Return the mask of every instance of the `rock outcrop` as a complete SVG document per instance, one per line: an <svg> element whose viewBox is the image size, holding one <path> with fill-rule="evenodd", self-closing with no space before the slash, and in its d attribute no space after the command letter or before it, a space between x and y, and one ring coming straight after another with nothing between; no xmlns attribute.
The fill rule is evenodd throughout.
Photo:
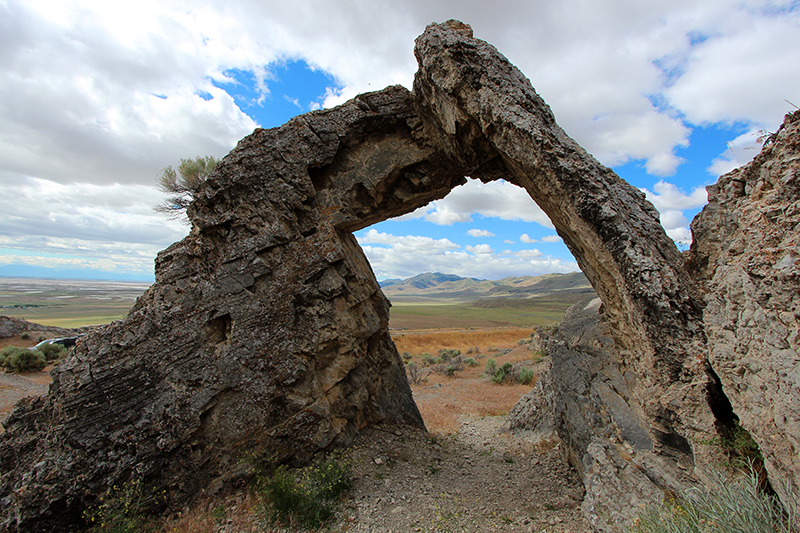
<svg viewBox="0 0 800 533"><path fill-rule="evenodd" d="M706 304L704 318L709 344L710 361L741 424L758 443L773 485L784 503L800 513L800 357L800 110L787 116L781 128L767 139L761 152L751 163L720 178L717 184L708 187L709 203L692 223L693 240L692 253L699 283L704 286Z"/></svg>
<svg viewBox="0 0 800 533"><path fill-rule="evenodd" d="M49 395L19 405L6 422L6 431L0 438L0 508L8 531L56 531L70 529L110 486L134 481L148 493L159 492L152 506L173 509L246 473L248 461L266 456L279 461L303 461L319 450L346 443L363 427L386 420L422 425L388 329L388 305L352 232L442 198L468 176L486 181L505 179L523 188L546 212L602 300L602 332L614 345L610 355L567 354L565 360L587 371L573 383L551 382L589 412L611 406L602 416L587 419L588 433L573 427L565 435L591 494L617 487L618 494L637 486L636 466L652 460L666 487L696 479L698 437L709 438L715 427L707 396L714 377L707 365L702 299L678 251L660 225L658 213L643 195L589 155L559 128L551 111L523 75L490 45L473 37L468 25L454 21L429 26L415 43L419 68L412 93L400 86L362 95L334 109L307 113L273 130L256 130L224 158L189 209L192 233L157 256L155 284L140 298L126 319L93 332L80 343L75 353L56 370ZM627 468L633 477L623 482L618 472ZM587 510L600 516L608 507ZM566 352L581 343L564 343Z"/></svg>

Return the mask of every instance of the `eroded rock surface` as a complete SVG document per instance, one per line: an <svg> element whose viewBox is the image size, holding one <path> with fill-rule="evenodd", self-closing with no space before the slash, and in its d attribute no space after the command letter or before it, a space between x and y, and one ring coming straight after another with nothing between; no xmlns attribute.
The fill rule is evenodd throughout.
<svg viewBox="0 0 800 533"><path fill-rule="evenodd" d="M708 187L709 203L692 223L694 240L692 249L698 277L705 283L705 323L709 338L710 360L739 419L759 445L774 488L785 503L800 512L800 363L800 111L787 116L780 130L768 139L762 151L751 163L720 178L717 184Z"/></svg>
<svg viewBox="0 0 800 533"><path fill-rule="evenodd" d="M534 343L550 357L550 368L540 378L533 390L522 398L509 415L509 430L517 436L538 445L560 442L569 461L580 474L585 488L582 509L594 532L621 532L632 526L642 508L661 500L663 496L699 484L702 480L695 475L694 448L677 451L657 447L647 419L641 416L637 403L641 379L634 370L626 365L608 322L600 312L601 302L596 298L578 302L566 312L563 322L556 329L542 328L534 335Z"/></svg>
<svg viewBox="0 0 800 533"><path fill-rule="evenodd" d="M637 387L614 393L625 398L630 435L644 452L694 465L693 436L713 431L713 420L705 398L708 381L700 301L677 249L659 224L657 212L641 194L591 157L559 128L550 110L523 75L490 45L473 37L469 26L454 21L429 26L415 44L419 67L412 93L399 86L359 96L340 107L299 116L278 129L254 131L223 160L189 209L192 234L158 255L155 282L124 320L91 333L79 346L75 355L57 368L49 395L21 404L9 418L0 441L0 506L8 531L55 531L71 528L110 486L139 479L144 492L160 494L153 506L173 509L244 474L254 457L301 461L320 449L348 443L361 428L386 420L421 425L397 352L388 334L388 305L352 232L442 198L468 176L486 181L502 178L523 187L546 212L603 301L608 334L617 345L616 363L636 379ZM580 446L593 450L594 440L575 434ZM590 385L602 397L602 383Z"/></svg>

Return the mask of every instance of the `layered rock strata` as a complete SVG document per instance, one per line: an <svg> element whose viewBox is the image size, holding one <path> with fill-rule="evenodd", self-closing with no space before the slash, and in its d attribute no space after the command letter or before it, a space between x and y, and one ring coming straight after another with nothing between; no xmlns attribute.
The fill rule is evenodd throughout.
<svg viewBox="0 0 800 533"><path fill-rule="evenodd" d="M255 131L225 157L189 209L192 233L157 256L156 281L123 320L91 333L56 371L49 395L18 405L0 438L0 508L8 531L57 531L72 528L111 486L134 482L154 498L152 506L173 509L243 474L253 458L302 461L317 451L348 442L359 429L385 419L421 425L397 352L388 334L388 305L352 232L442 198L468 176L486 181L504 178L526 190L548 215L599 295L620 362L637 382L626 402L642 433L637 445L646 452L694 465L693 435L714 429L705 396L708 382L700 301L677 250L658 222L658 213L642 194L592 158L559 128L551 111L523 75L490 45L473 37L469 26L454 21L429 26L415 44L419 67L412 93L399 86L359 96L340 107L299 116L278 129Z"/></svg>

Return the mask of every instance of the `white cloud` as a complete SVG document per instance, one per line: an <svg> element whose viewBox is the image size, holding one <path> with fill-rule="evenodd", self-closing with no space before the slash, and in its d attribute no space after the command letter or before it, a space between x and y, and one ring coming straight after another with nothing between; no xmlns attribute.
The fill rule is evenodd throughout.
<svg viewBox="0 0 800 533"><path fill-rule="evenodd" d="M552 229L552 224L547 216L530 197L525 190L505 181L496 181L485 184L477 180L469 180L466 184L455 188L444 199L433 202L422 210L418 210L418 214L424 213L424 219L435 224L444 225L450 225L457 222L470 222L474 213L487 217L495 217L505 220L519 220L527 222L535 222Z"/></svg>
<svg viewBox="0 0 800 533"><path fill-rule="evenodd" d="M483 237L491 237L495 236L495 234L487 230L477 229L471 229L466 232L471 236L476 238Z"/></svg>
<svg viewBox="0 0 800 533"><path fill-rule="evenodd" d="M537 239L532 238L527 234L522 234L520 237L520 241L527 244L539 242Z"/></svg>
<svg viewBox="0 0 800 533"><path fill-rule="evenodd" d="M647 198L659 210L661 223L668 235L680 245L689 245L691 241L691 233L689 229L689 221L683 211L704 206L707 202L707 194L704 187L697 187L688 195L673 184L661 180L654 185L655 193L643 188Z"/></svg>
<svg viewBox="0 0 800 533"><path fill-rule="evenodd" d="M608 166L642 158L651 175L672 175L681 162L675 149L686 145L690 125L723 122L774 130L789 107L783 99L800 102L800 70L789 68L800 45L800 12L791 0L752 0L734 5L727 0L654 2L534 2L514 0L498 4L469 0L456 3L343 0L336 2L280 2L276 0L200 0L188 5L176 0L143 0L134 4L93 1L8 0L0 3L0 158L1 205L11 214L0 222L0 236L21 249L79 248L102 249L98 243L160 246L181 232L142 210L153 194L134 195L115 189L115 185L151 187L158 171L182 157L223 155L256 126L245 105L266 103L274 65L297 58L333 76L332 87L308 106L333 105L361 93L398 83L410 87L416 67L412 42L429 22L457 18L472 24L476 36L495 45L531 79L566 131ZM476 215L553 225L525 193L509 184L471 182L428 207L408 216L447 225L471 220ZM82 190L81 196L53 188L76 203L57 202L44 218L35 208L29 178ZM665 219L699 201L700 194L658 190L651 197ZM232 68L253 74L258 89L253 103L235 99L236 86L215 87ZM720 174L752 156L738 140L708 170ZM87 194L84 184L109 185ZM475 257L456 246L450 253ZM676 236L685 226L666 229Z"/></svg>
<svg viewBox="0 0 800 533"><path fill-rule="evenodd" d="M478 244L480 245L472 246L469 245L465 247L467 251L474 254L479 255L493 254L494 250L487 244Z"/></svg>
<svg viewBox="0 0 800 533"><path fill-rule="evenodd" d="M661 180L654 185L654 192L642 188L647 198L662 213L667 210L682 210L696 208L704 206L707 202L707 194L704 187L697 187L688 195L673 184Z"/></svg>
<svg viewBox="0 0 800 533"><path fill-rule="evenodd" d="M783 99L791 100L800 96L800 69L786 67L796 64L796 52L800 47L800 13L795 3L787 2L752 2L729 9L727 13L719 13L719 18L701 20L695 27L710 37L687 50L682 73L664 93L670 104L681 110L691 122L698 124L722 122L742 122L774 130L790 107Z"/></svg>
<svg viewBox="0 0 800 533"><path fill-rule="evenodd" d="M509 239L505 239L503 242L506 244L513 244L516 242L514 241Z"/></svg>
<svg viewBox="0 0 800 533"><path fill-rule="evenodd" d="M497 254L488 245L468 246L462 251L458 245L446 239L433 239L422 236L397 236L370 229L357 237L376 275L380 279L409 277L424 272L439 271L469 277L476 277L488 279L498 279L509 276L536 275L554 272L571 272L580 270L574 261L547 256L536 250L527 250Z"/></svg>
<svg viewBox="0 0 800 533"><path fill-rule="evenodd" d="M715 159L707 170L712 176L717 177L733 170L750 162L760 151L762 147L764 136L768 133L764 130L752 130L739 136L728 143L728 147L719 157Z"/></svg>
<svg viewBox="0 0 800 533"><path fill-rule="evenodd" d="M542 242L550 243L554 243L561 242L562 238L557 235L547 235L549 236L545 236L542 238Z"/></svg>

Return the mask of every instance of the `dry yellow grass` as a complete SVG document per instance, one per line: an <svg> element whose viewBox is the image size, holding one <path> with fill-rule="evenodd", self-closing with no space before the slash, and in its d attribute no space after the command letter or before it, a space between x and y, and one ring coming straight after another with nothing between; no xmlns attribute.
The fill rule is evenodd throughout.
<svg viewBox="0 0 800 533"><path fill-rule="evenodd" d="M424 353L436 354L439 349L458 349L465 353L470 348L477 346L485 353L492 346L498 348L509 347L515 344L518 340L529 338L532 330L528 328L493 328L478 330L424 331L406 331L391 334L399 353L407 352L417 355Z"/></svg>
<svg viewBox="0 0 800 533"><path fill-rule="evenodd" d="M468 367L451 377L433 373L428 374L425 382L412 386L415 400L428 430L432 433L441 434L449 434L457 432L460 427L460 419L461 415L493 416L506 415L522 396L533 388L535 382L526 385L518 384L507 384L499 385L492 383L488 377L482 374L489 358L494 358L498 367L507 362L516 362L538 357L525 347L514 349L510 353L501 355L497 352L488 352L488 347L478 345L483 356L477 359L478 367ZM413 361L420 365L420 357L413 357ZM429 351L434 355L438 352L437 348Z"/></svg>

